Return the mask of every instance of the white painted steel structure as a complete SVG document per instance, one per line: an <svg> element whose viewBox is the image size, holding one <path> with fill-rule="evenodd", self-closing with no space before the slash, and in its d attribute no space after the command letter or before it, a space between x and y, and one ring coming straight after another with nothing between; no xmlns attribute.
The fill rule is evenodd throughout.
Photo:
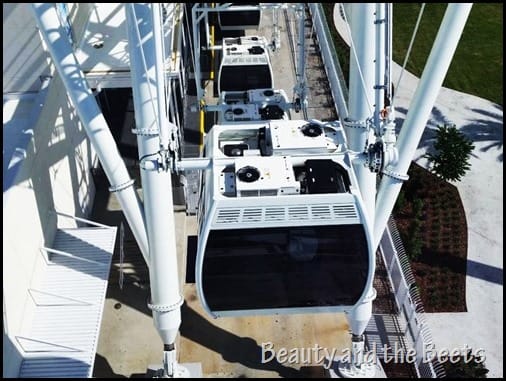
<svg viewBox="0 0 506 381"><path fill-rule="evenodd" d="M179 270L177 258L173 203L171 173L167 166L164 156L160 154L160 148L168 147L168 123L166 113L165 86L156 80L163 78L160 59L162 55L155 47L160 31L159 7L154 4L127 4L126 9L130 57L131 64L137 138L143 190L147 232L150 252L148 265L150 274L151 298L149 306L152 310L154 322L164 344L164 358L163 365L164 375L172 377L185 372L177 363L175 342L181 321L180 307L184 301L179 289ZM142 165L146 160L151 165ZM155 27L154 22L159 22Z"/></svg>
<svg viewBox="0 0 506 381"><path fill-rule="evenodd" d="M35 306L31 326L27 335L16 337L23 356L19 377L24 378L38 377L53 378L67 377L78 378L92 378L93 370L108 281L111 260L114 249L117 228L103 226L97 227L66 229L58 229L52 248L41 248L41 254L44 258L46 265L39 284L28 290Z"/></svg>
<svg viewBox="0 0 506 381"><path fill-rule="evenodd" d="M351 6L348 18L351 30L350 69L348 115L344 122L345 131L348 139L350 148L355 154L353 165L364 202L368 220L372 222L374 218L376 176L365 164L365 153L374 136L373 132L374 108L372 104L375 94L376 75L374 62L377 55L377 46L376 42L384 39L384 35L378 34L375 25L376 17L376 5L372 3L364 3ZM374 374L374 369L361 361L359 356L364 350L364 338L363 334L372 314L372 303L375 297L375 292L372 286L366 291L368 298L355 308L349 311L347 315L352 331L352 361L348 364L340 364L340 372L345 374L366 377Z"/></svg>
<svg viewBox="0 0 506 381"><path fill-rule="evenodd" d="M33 4L39 27L46 42L58 72L96 150L106 173L119 200L150 270L151 304L155 325L164 343L164 375L170 377L183 376L184 372L177 364L174 342L181 322L180 307L183 301L179 291L178 266L176 256L173 208L171 194L171 169L206 169L206 183L202 195L200 253L197 259L197 288L205 309L215 316L241 315L234 310L213 311L206 303L202 284L203 248L211 230L224 230L230 222L230 212L220 215L220 211L239 210L233 227L256 228L271 226L266 223L267 209L271 207L285 211L276 224L291 227L290 208L295 208L302 196L295 180L289 176L285 195L268 193L262 196L262 191L272 192L272 184L262 183L256 197L242 197L254 189L242 184L235 197L230 197L230 184L219 180L225 168L231 165L244 166L249 161L260 160L268 168L279 164L276 156L297 162L306 159L330 159L341 163L352 179L350 194L307 195L308 208L304 222L299 218L297 224L323 224L326 216L336 224L346 224L334 213L314 216L311 203L317 201L328 206L328 210L340 210L332 206L344 196L355 209L355 222L363 225L366 232L369 265L366 285L355 305L336 309L348 312L353 336L353 365L342 370L347 376L370 375L370 369L358 357L364 346L362 335L371 315L372 300L375 296L372 281L374 270L374 255L431 109L449 66L471 8L471 4L450 4L446 13L397 143L392 128L392 109L387 120L382 117L384 93L389 93L390 63L381 59L383 52L390 50L391 26L385 27L385 20L391 18L391 12L380 4L367 3L346 6L352 37L349 102L347 110L342 91L332 90L339 100L347 142L335 144L335 152L323 152L320 146L293 145L264 154L259 147L253 147L243 158L220 157L221 143L217 139L218 133L227 132L226 126L215 126L208 137L206 150L209 156L198 160L174 161L174 132L179 127L168 122L167 104L171 102L171 85L165 82L164 56L161 9L155 4L126 4L126 9L131 70L144 200L145 216L111 134L91 92L52 4ZM203 109L200 64L201 39L199 25L205 19L205 49L209 49L208 12L226 8L203 8L193 5L192 13L194 68L199 106ZM391 151L383 157L381 165L383 176L376 199L376 174L368 165L367 154L373 142L386 142ZM301 45L295 93L304 101L305 93L303 47ZM321 8L310 7L318 29L322 29ZM228 131L239 130L255 129L253 123L242 126L230 126ZM278 313L311 311L319 309L293 309L279 308ZM330 48L325 44L322 55L332 62ZM300 41L304 41L302 16L299 25ZM260 9L266 6L252 7L235 7L235 10ZM281 128L297 121L277 121ZM248 312L265 313L264 309L249 309ZM382 122L387 126L385 136L381 135ZM259 129L273 123L268 121L255 127ZM331 78L331 88L338 86L335 78ZM320 42L325 34L317 30Z"/></svg>
<svg viewBox="0 0 506 381"><path fill-rule="evenodd" d="M396 200L410 164L424 130L431 111L452 60L454 54L473 4L454 4L450 3L447 9L419 83L414 95L396 145L399 159L396 163L388 165L383 172L384 176L379 186L377 194L377 208L374 223L375 247L379 243Z"/></svg>
<svg viewBox="0 0 506 381"><path fill-rule="evenodd" d="M143 255L147 262L149 256L148 243L142 207L133 186L133 182L128 173L109 128L81 70L72 48L58 17L53 3L36 3L32 5L36 16L36 20L50 53L57 70L73 103L102 164L105 172L111 184L111 191L116 192L119 201Z"/></svg>

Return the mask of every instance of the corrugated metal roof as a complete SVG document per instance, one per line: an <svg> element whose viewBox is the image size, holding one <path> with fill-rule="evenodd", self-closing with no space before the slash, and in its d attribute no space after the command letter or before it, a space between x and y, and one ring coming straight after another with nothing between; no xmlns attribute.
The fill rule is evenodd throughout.
<svg viewBox="0 0 506 381"><path fill-rule="evenodd" d="M116 227L106 228L93 228L61 229L57 231L53 248L67 255L48 252L49 259L40 288L29 290L36 306L30 334L26 337L17 337L18 342L24 351L19 377L53 378L58 377L86 378L92 376L94 360L97 347L110 267L116 236Z"/></svg>

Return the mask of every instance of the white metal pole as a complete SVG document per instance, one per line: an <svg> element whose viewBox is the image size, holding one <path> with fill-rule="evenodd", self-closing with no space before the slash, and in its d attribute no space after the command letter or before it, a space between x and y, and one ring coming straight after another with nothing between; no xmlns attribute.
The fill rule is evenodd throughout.
<svg viewBox="0 0 506 381"><path fill-rule="evenodd" d="M162 3L165 5L160 5L161 10L165 10L166 18L161 20L162 29L163 33L163 43L164 47L165 59L171 59L171 56L166 53L171 52L179 47L174 46L175 41L181 42L181 38L177 38L177 33L175 28L177 24L180 29L182 25L182 18L178 18L180 14L180 7L186 6L182 3ZM155 4L160 4L158 3L152 3Z"/></svg>
<svg viewBox="0 0 506 381"><path fill-rule="evenodd" d="M168 123L165 93L166 84L165 78L164 67L165 59L163 49L163 35L161 17L161 8L159 3L152 3L152 20L155 55L156 88L157 97L158 101L157 104L158 120L160 129L160 133L159 137L160 141L160 146L163 151L167 151L169 147L169 125Z"/></svg>
<svg viewBox="0 0 506 381"><path fill-rule="evenodd" d="M390 215L416 150L430 114L451 62L473 4L450 3L447 8L431 52L414 95L397 141L397 146L399 154L399 160L393 165L388 165L384 171L385 175L380 184L377 199L377 211L374 226L374 247L378 246Z"/></svg>
<svg viewBox="0 0 506 381"><path fill-rule="evenodd" d="M363 152L365 147L368 136L367 129L365 125L365 121L372 116L373 111L371 108L374 97L375 71L375 24L374 26L376 5L371 3L359 3L351 5L349 21L351 32L352 43L350 54L349 102L348 107L348 118L354 122L363 122L364 126L361 128L346 128L347 140L350 149L356 152Z"/></svg>
<svg viewBox="0 0 506 381"><path fill-rule="evenodd" d="M392 90L391 86L392 82L392 58L393 51L392 49L393 43L392 39L393 35L393 3L386 3L386 21L387 25L386 34L387 32L386 41L386 54L385 83L385 90L387 97L390 102L392 99Z"/></svg>
<svg viewBox="0 0 506 381"><path fill-rule="evenodd" d="M358 375L358 371L362 366L361 370L373 375L374 371L368 368L361 357L365 350L365 343L363 335L372 316L372 305L373 301L376 297L376 291L372 286L368 292L368 293L363 301L353 309L346 313L346 317L349 322L352 334L352 342L351 365L354 365L346 370L352 374Z"/></svg>
<svg viewBox="0 0 506 381"><path fill-rule="evenodd" d="M200 107L200 104L204 97L204 91L201 86L201 75L200 54L201 50L200 43L200 29L201 13L199 4L195 4L192 8L192 15L191 19L192 23L193 44L194 64L194 78L196 83L197 97L198 107Z"/></svg>
<svg viewBox="0 0 506 381"><path fill-rule="evenodd" d="M374 122L374 126L376 131L376 135L379 136L381 132L380 129L380 113L384 106L385 88L385 83L386 51L386 15L385 8L387 5L383 3L376 3L376 14L375 21L376 29L375 64L375 89Z"/></svg>
<svg viewBox="0 0 506 381"><path fill-rule="evenodd" d="M374 108L372 103L375 99L375 85L378 73L375 68L377 64L377 39L376 14L376 3L357 3L346 8L351 31L349 97L348 117L343 120L349 149L357 154L352 162L363 201L367 220L371 224L374 219L376 184L376 174L365 165L365 152L368 145L374 143L374 132L372 123ZM367 291L367 296L362 302L346 314L352 333L351 363L340 363L339 372L347 377L374 377L375 368L364 362L363 354L365 345L364 334L365 329L372 315L372 302L376 294L372 284Z"/></svg>
<svg viewBox="0 0 506 381"><path fill-rule="evenodd" d="M146 262L149 263L149 254L147 237L142 206L136 193L126 167L122 159L110 130L82 71L79 63L60 23L54 3L36 3L32 5L38 26L50 53L54 64L59 74L89 138L100 160L111 186L110 190L115 192L127 220Z"/></svg>
<svg viewBox="0 0 506 381"><path fill-rule="evenodd" d="M157 108L152 103L162 101L156 98L156 60L150 4L126 4L127 26L136 125L138 137L139 156L142 162L151 161L151 166L141 165L141 173L150 256L149 274L150 272L151 302L150 307L153 313L154 322L164 344L164 376L174 376L179 370L176 361L176 351L174 345L181 321L180 305L184 302L180 292L172 194L171 172L161 168L159 162L159 141L157 121Z"/></svg>
<svg viewBox="0 0 506 381"><path fill-rule="evenodd" d="M281 46L280 30L279 17L279 6L276 6L272 8L273 29L272 32L271 41L271 45L272 51L278 51L278 50Z"/></svg>
<svg viewBox="0 0 506 381"><path fill-rule="evenodd" d="M304 3L297 4L296 13L298 24L298 34L297 53L296 80L295 93L299 97L300 105L302 111L305 119L307 116L307 104L305 76L305 7Z"/></svg>
<svg viewBox="0 0 506 381"><path fill-rule="evenodd" d="M351 30L352 44L350 55L350 71L348 116L344 123L348 146L353 151L359 154L365 152L367 144L375 143L373 132L370 128L369 122L373 116L373 108L375 77L375 17L376 5L372 3L357 3L348 8L351 12L349 21ZM360 190L368 217L371 223L374 219L376 184L376 175L364 165L365 156L358 155L353 164Z"/></svg>

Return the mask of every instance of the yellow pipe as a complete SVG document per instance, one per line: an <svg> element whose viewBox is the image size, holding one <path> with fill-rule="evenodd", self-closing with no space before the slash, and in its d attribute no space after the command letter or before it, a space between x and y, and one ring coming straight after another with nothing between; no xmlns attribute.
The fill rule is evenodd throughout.
<svg viewBox="0 0 506 381"><path fill-rule="evenodd" d="M214 43L214 32L215 26L213 25L211 26L210 39L211 37L210 45L212 50L211 51L211 66L210 79L213 80L214 80L214 49L213 51ZM214 3L213 2L210 6L214 8Z"/></svg>
<svg viewBox="0 0 506 381"><path fill-rule="evenodd" d="M200 112L200 118L199 137L199 149L201 150L203 146L203 143L205 131L205 114L203 109L201 109Z"/></svg>
<svg viewBox="0 0 506 381"><path fill-rule="evenodd" d="M214 80L214 50L211 50L211 66L210 79L213 80ZM213 48L214 44L214 26L215 25L211 26L211 48Z"/></svg>
<svg viewBox="0 0 506 381"><path fill-rule="evenodd" d="M199 138L199 148L202 149L203 145L205 130L205 113L202 108L206 101L202 101L201 106L200 115ZM214 81L214 50L212 49L214 46L214 32L215 28L214 25L211 25L210 36L211 56L210 79ZM214 9L215 3L211 3L211 8L212 6Z"/></svg>

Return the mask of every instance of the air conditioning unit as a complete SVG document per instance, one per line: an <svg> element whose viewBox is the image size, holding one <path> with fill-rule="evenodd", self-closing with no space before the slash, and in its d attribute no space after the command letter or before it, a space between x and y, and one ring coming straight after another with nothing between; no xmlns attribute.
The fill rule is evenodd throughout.
<svg viewBox="0 0 506 381"><path fill-rule="evenodd" d="M323 154L336 149L337 147L333 140L327 138L322 126L316 123L311 122L294 120L289 123L279 123L276 121L272 121L268 130L272 144L272 150L275 155L282 155L305 154L321 153Z"/></svg>
<svg viewBox="0 0 506 381"><path fill-rule="evenodd" d="M245 121L259 120L260 118L258 115L257 109L254 104L245 104L243 105L230 105L223 113L223 121L222 121L220 117L220 122L234 122Z"/></svg>
<svg viewBox="0 0 506 381"><path fill-rule="evenodd" d="M300 192L300 183L296 181L290 157L255 157L252 161L252 157L238 157L235 161L235 185L237 197L274 196L297 194Z"/></svg>
<svg viewBox="0 0 506 381"><path fill-rule="evenodd" d="M221 107L218 112L218 124L226 124L247 121L272 120L289 119L289 115L290 103L284 91L271 89L252 89L247 91L225 91L221 92L218 103Z"/></svg>

